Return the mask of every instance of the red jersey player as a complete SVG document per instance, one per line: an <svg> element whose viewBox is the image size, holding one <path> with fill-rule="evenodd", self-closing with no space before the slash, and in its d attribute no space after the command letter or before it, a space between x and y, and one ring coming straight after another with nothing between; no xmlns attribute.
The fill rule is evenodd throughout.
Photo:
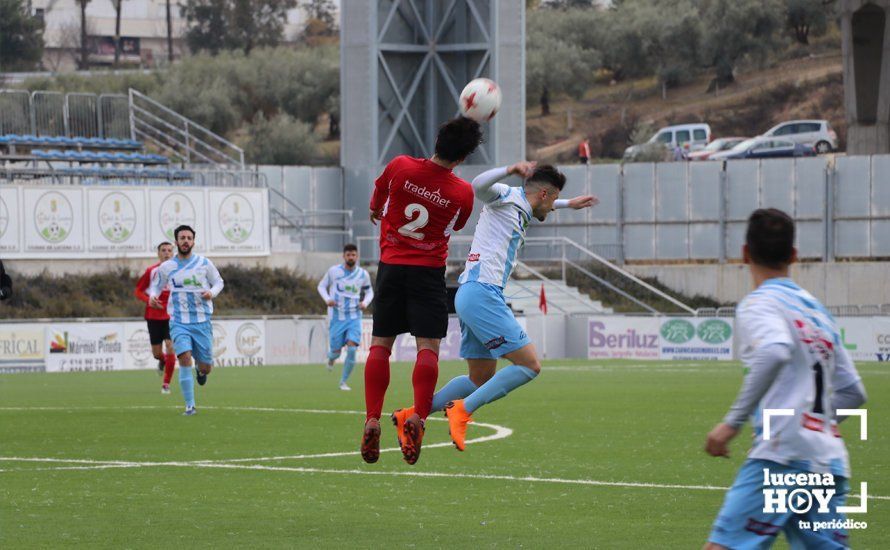
<svg viewBox="0 0 890 550"><path fill-rule="evenodd" d="M164 371L161 394L170 394L169 384L175 367L176 357L174 353L169 328L169 316L167 312L167 304L169 297L169 290L165 289L159 297L162 307L158 309L151 306L147 292L156 274L156 271L160 264L173 257L173 245L168 242L162 242L157 249L159 262L147 268L138 281L134 292L135 296L146 304L144 317L147 323L151 347L154 358L158 360L158 369ZM162 345L166 345L166 355L163 351Z"/></svg>
<svg viewBox="0 0 890 550"><path fill-rule="evenodd" d="M408 332L415 336L418 350L413 376L415 413L406 419L398 437L405 461L413 465L418 459L424 431L424 422L430 411L438 375L438 356L440 340L446 336L448 323L448 303L445 282L445 270L450 234L464 227L472 211L474 195L471 185L453 174L452 170L477 148L482 138L481 127L475 121L460 117L445 123L438 132L434 155L429 160L400 156L392 160L377 179L370 204L371 223L380 222L380 260L377 274L371 348L365 367L366 422L361 447L362 458L370 464L379 459L380 418L390 374L389 357L397 335Z"/></svg>

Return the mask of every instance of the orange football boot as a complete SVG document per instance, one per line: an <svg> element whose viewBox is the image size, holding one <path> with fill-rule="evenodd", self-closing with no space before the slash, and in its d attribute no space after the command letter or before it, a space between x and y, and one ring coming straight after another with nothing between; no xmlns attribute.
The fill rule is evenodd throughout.
<svg viewBox="0 0 890 550"><path fill-rule="evenodd" d="M472 417L466 410L464 406L464 400L455 400L450 402L446 406L445 411L449 424L449 434L456 448L460 451L465 451L465 441L467 425L473 421Z"/></svg>
<svg viewBox="0 0 890 550"><path fill-rule="evenodd" d="M392 422L396 429L398 445L401 449L403 446L403 433L405 422L414 412L414 406L404 409L398 409L393 412L391 416Z"/></svg>

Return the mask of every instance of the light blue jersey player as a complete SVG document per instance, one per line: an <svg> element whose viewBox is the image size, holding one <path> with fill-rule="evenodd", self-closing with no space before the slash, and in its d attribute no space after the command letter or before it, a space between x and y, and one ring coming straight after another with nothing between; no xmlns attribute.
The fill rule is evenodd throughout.
<svg viewBox="0 0 890 550"><path fill-rule="evenodd" d="M741 358L747 370L741 391L726 417L707 436L706 451L713 456L728 456L728 444L750 416L754 429L754 443L714 523L706 549L713 550L726 548L737 550L769 548L782 532L793 549L841 549L850 547L842 511L849 488L850 467L845 445L837 429L838 409L854 409L865 403L865 392L859 376L843 344L833 318L817 299L788 278L790 264L795 260L794 222L787 214L775 209L760 209L750 215L743 255L750 268L756 289L739 304L736 322ZM799 506L804 496L783 500L780 496L801 491L811 496L812 507ZM764 420L767 409L782 409L792 413ZM828 502L816 502L816 493Z"/></svg>
<svg viewBox="0 0 890 550"><path fill-rule="evenodd" d="M197 380L200 385L205 384L213 362L213 340L211 319L213 312L213 299L222 291L224 283L215 265L208 259L192 252L196 232L191 227L183 225L176 228L174 232L178 254L158 267L149 290L150 305L160 308L159 296L164 289L169 288L170 293L167 309L170 319L170 333L174 348L180 364L179 379L186 405L185 415L190 416L196 414L192 357L198 364Z"/></svg>
<svg viewBox="0 0 890 550"><path fill-rule="evenodd" d="M347 381L354 367L357 348L361 341L362 313L373 300L374 294L368 272L357 265L358 253L356 245L347 243L343 250L343 263L331 267L319 283L317 289L322 298L329 307L330 335L330 347L328 355L328 369L331 370L335 361L339 358L343 347L347 348L342 375L340 381L340 390L350 391Z"/></svg>
<svg viewBox="0 0 890 550"><path fill-rule="evenodd" d="M471 421L471 414L480 407L504 396L511 391L535 378L540 371L541 366L534 346L515 318L503 296L503 290L517 262L517 255L525 240L527 228L533 218L543 221L554 208L582 209L592 206L597 202L594 196L582 196L569 200L556 200L566 182L566 177L550 165L538 167L532 162L520 162L514 165L490 170L475 178L472 184L476 198L484 204L475 232L471 248L455 300L455 307L461 322L461 356L468 361L469 375L455 378L434 395L433 410L441 410L445 405L452 439L459 450L463 450L467 423ZM515 174L526 179L522 187L511 187L499 181ZM496 372L497 360L500 356L509 359L513 364Z"/></svg>

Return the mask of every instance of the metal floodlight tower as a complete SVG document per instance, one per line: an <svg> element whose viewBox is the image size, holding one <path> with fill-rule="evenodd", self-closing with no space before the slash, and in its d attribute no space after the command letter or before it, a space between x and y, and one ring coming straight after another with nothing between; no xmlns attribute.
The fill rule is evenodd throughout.
<svg viewBox="0 0 890 550"><path fill-rule="evenodd" d="M347 171L380 167L399 154L423 157L432 156L438 126L458 114L458 97L465 83L482 75L500 83L504 99L499 115L490 123L484 125L486 143L466 162L486 165L516 161L525 154L524 85L524 0L343 0L341 7L341 122L342 133L341 161Z"/></svg>

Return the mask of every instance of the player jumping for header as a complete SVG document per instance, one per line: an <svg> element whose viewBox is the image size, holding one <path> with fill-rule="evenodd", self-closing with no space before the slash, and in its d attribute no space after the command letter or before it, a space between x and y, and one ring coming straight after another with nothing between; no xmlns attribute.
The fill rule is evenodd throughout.
<svg viewBox="0 0 890 550"><path fill-rule="evenodd" d="M844 522L844 515L836 507L843 506L849 489L850 466L845 445L836 430L837 410L856 408L865 402L866 395L859 376L843 344L835 322L822 303L789 279L789 267L796 259L794 222L786 213L775 209L759 209L749 217L743 256L750 269L755 288L738 306L736 324L742 360L747 370L741 390L725 418L707 435L706 452L715 457L728 457L728 444L753 414L754 443L713 525L706 550L727 549L770 548L780 532L784 532L792 548L848 548L847 533L842 527L813 530L801 526L800 519L812 525ZM790 512L765 513L764 473L768 470L771 474L833 474L836 492L828 503L828 512L819 513L816 506L804 515ZM793 416L771 417L769 439L764 438L763 409L793 409Z"/></svg>
<svg viewBox="0 0 890 550"><path fill-rule="evenodd" d="M376 290L371 348L365 367L366 420L361 447L362 458L370 464L379 459L380 417L390 376L389 356L397 335L408 332L415 336L418 350L412 378L414 390L414 411L400 427L399 437L404 458L410 464L415 464L420 454L425 418L429 415L438 375L438 356L440 340L447 335L448 303L445 282L445 270L450 234L464 227L473 209L473 191L471 185L451 172L481 144L482 132L478 123L466 118L456 118L439 127L433 158L423 159L400 156L392 160L377 179L370 205L371 223L380 222L380 260L376 280Z"/></svg>
<svg viewBox="0 0 890 550"><path fill-rule="evenodd" d="M193 356L198 364L197 382L203 386L212 368L213 356L213 339L211 319L213 308L212 300L223 290L224 283L215 265L208 259L192 252L195 236L194 230L190 226L183 225L176 228L174 232L178 253L175 257L161 264L149 292L151 307L159 307L161 292L169 286L170 292L167 308L170 318L170 331L180 367L180 384L186 404L185 416L196 415L192 360Z"/></svg>
<svg viewBox="0 0 890 550"><path fill-rule="evenodd" d="M477 198L484 203L465 268L459 279L460 285L455 300L455 306L461 322L461 356L467 360L470 375L455 377L433 397L432 411L446 409L452 440L459 450L464 451L467 424L472 421L471 414L484 405L500 398L536 377L542 369L535 348L518 323L503 296L503 290L517 262L517 253L524 243L527 229L532 217L544 222L549 212L557 208L583 209L597 204L597 198L589 195L566 200L557 200L566 182L565 176L549 164L537 167L535 162L520 162L511 166L492 169L475 178L472 185ZM498 182L512 175L527 178L523 187L512 187ZM397 410L392 416L399 427L414 410ZM513 364L496 372L497 360L500 356L509 359Z"/></svg>
<svg viewBox="0 0 890 550"><path fill-rule="evenodd" d="M138 281L134 292L135 296L146 304L144 316L147 325L152 353L154 358L158 360L158 368L163 371L163 377L161 394L170 394L169 385L175 368L176 360L170 335L169 326L170 317L166 310L170 291L164 288L159 297L159 307L153 307L150 303L150 296L146 293L155 277L159 266L173 256L173 245L165 241L158 245L157 252L159 262L147 268Z"/></svg>
<svg viewBox="0 0 890 550"><path fill-rule="evenodd" d="M328 355L328 370L332 369L335 361L339 358L344 345L347 350L339 386L341 390L348 391L352 389L346 384L355 364L356 351L361 341L362 321L362 313L372 301L374 296L368 272L357 265L358 251L355 244L345 244L343 251L343 263L331 267L319 283L316 289L329 308L329 318L330 349Z"/></svg>

